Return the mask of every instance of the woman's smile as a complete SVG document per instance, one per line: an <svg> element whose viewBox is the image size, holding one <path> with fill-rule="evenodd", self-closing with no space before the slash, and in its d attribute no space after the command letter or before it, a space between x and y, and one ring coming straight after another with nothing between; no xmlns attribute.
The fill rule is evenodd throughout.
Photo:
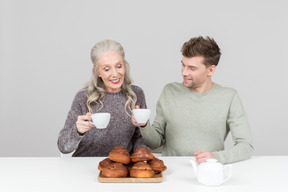
<svg viewBox="0 0 288 192"><path fill-rule="evenodd" d="M120 78L116 79L109 80L114 84L118 84L120 82Z"/></svg>

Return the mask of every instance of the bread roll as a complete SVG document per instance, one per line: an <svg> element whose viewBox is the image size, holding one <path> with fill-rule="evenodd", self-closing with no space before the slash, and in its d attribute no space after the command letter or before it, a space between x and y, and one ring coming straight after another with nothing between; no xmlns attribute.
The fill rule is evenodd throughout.
<svg viewBox="0 0 288 192"><path fill-rule="evenodd" d="M144 162L136 162L132 167L130 171L130 176L136 178L151 178L155 176L154 170L151 167L151 166Z"/></svg>
<svg viewBox="0 0 288 192"><path fill-rule="evenodd" d="M109 159L111 159L113 161L125 164L129 164L130 162L130 155L129 153L124 147L120 146L116 146L109 154Z"/></svg>

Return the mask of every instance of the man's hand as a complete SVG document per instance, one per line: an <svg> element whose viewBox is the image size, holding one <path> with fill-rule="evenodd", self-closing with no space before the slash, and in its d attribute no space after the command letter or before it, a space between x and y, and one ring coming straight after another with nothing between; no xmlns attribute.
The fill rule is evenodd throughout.
<svg viewBox="0 0 288 192"><path fill-rule="evenodd" d="M215 159L215 157L211 152L205 151L198 151L194 153L197 163L199 164L206 161L208 159Z"/></svg>

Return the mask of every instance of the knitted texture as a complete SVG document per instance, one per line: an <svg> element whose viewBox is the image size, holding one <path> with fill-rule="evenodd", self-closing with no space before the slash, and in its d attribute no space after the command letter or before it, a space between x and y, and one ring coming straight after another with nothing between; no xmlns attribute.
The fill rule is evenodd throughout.
<svg viewBox="0 0 288 192"><path fill-rule="evenodd" d="M92 108L93 112L107 112L111 114L111 119L106 129L96 129L95 127L85 133L83 136L78 134L76 126L76 122L79 115L85 115L88 111L86 104L87 99L86 95L87 89L83 89L76 94L69 112L63 129L60 131L58 139L58 148L63 153L69 153L75 151L72 156L108 156L110 151L116 146L120 145L127 149L131 153L139 147L146 146L138 128L132 124L131 119L126 113L124 108L127 98L125 94L121 92L112 93L107 92L103 102L103 108L99 109L100 104L93 103ZM136 105L138 105L142 108L146 108L146 104L144 92L140 87L132 85L131 88L137 96L137 100Z"/></svg>

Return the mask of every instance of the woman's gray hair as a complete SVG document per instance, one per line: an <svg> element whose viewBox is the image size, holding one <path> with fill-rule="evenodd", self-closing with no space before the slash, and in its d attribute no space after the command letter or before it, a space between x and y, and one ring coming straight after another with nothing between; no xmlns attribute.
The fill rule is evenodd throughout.
<svg viewBox="0 0 288 192"><path fill-rule="evenodd" d="M125 59L125 55L124 50L120 43L116 41L110 40L104 40L95 44L91 50L91 59L93 64L96 70L92 70L92 75L90 80L86 86L87 90L87 100L86 104L89 110L89 112L93 113L91 106L93 102L100 104L100 106L97 110L97 111L101 109L103 107L103 103L102 101L105 97L106 93L105 89L105 85L102 79L98 75L98 64L97 62L104 52L110 51L114 51L118 53L123 57L124 61L125 69L125 73L123 85L122 84L121 90L127 97L127 101L126 101L124 110L129 117L132 112L132 111L135 107L135 104L137 100L137 96L136 95L131 88L132 81L130 75L130 70L128 62Z"/></svg>

